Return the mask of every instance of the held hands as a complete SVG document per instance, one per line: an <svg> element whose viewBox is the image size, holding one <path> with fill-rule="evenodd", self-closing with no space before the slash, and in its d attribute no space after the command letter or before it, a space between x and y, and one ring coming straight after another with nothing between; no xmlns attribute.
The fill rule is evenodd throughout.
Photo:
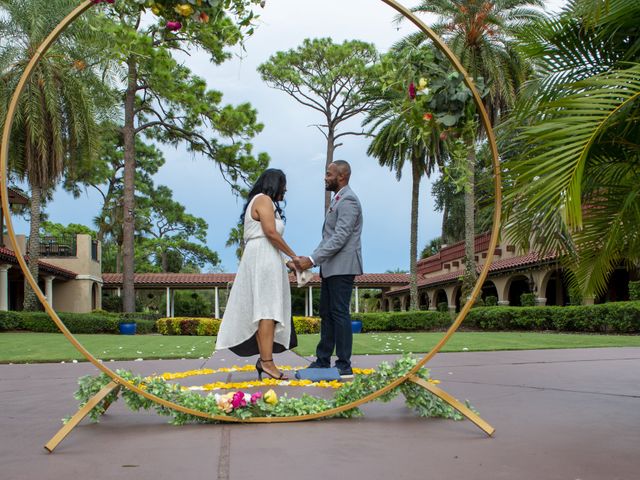
<svg viewBox="0 0 640 480"><path fill-rule="evenodd" d="M291 260L297 270L303 271L313 267L313 264L309 257L303 256L299 256L301 257L295 257Z"/></svg>
<svg viewBox="0 0 640 480"><path fill-rule="evenodd" d="M286 267L292 272L296 271L296 268L294 263L293 260L290 260L286 262Z"/></svg>

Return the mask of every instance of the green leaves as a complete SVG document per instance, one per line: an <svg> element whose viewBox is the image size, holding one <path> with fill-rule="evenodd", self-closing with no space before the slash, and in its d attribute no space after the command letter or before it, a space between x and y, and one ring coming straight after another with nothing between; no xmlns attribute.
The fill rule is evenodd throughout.
<svg viewBox="0 0 640 480"><path fill-rule="evenodd" d="M276 53L270 57L268 61L258 67L258 71L263 79L269 86L284 91L302 104L318 111L335 126L367 108L359 94L369 81L371 66L377 61L377 53L373 45L360 41L346 41L341 44L335 44L329 37L319 39L305 39L298 48Z"/></svg>
<svg viewBox="0 0 640 480"><path fill-rule="evenodd" d="M639 163L640 61L637 25L626 22L615 23L611 19L640 13L640 5L622 0L611 0L603 10L601 2L576 1L558 21L542 24L540 30L527 32L525 47L536 53L541 75L526 93L516 119L524 124L509 142L505 166L506 180L511 189L506 196L508 234L524 246L531 242L538 251L558 253L565 268L572 273L572 288L578 288L585 297L604 292L608 277L616 267L640 263L640 242L637 231L640 218L638 203Z"/></svg>
<svg viewBox="0 0 640 480"><path fill-rule="evenodd" d="M405 355L391 365L385 362L380 365L372 375L356 376L354 381L344 384L331 399L319 398L304 393L300 398L281 396L275 405L268 404L262 399L245 408L236 409L227 414L220 410L213 394L201 395L196 392L182 390L177 384L168 382L161 378L146 379L124 370L117 370L118 375L151 394L188 408L215 415L228 415L243 419L255 417L290 417L321 413L332 408L351 403L383 388L391 382L408 373L416 364L417 360L409 355ZM411 382L405 382L377 399L386 403L401 393L405 396L408 406L424 417L437 417L461 420L463 417L449 405L423 388ZM170 423L177 425L192 423L216 422L202 418L185 414L166 408L123 387L121 394L127 406L133 411L154 409L158 414L171 417ZM79 379L79 387L74 397L83 405L111 380L107 375L101 374L96 376L84 376ZM115 394L111 394L90 412L89 417L96 422L104 412L105 402L112 402L116 400ZM344 418L362 416L362 412L357 408L335 415ZM418 377L429 381L429 370L422 368L417 373Z"/></svg>

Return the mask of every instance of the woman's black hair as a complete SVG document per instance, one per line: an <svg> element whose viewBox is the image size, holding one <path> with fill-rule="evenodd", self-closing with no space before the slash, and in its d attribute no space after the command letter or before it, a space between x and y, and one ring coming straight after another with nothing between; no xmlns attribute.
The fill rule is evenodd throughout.
<svg viewBox="0 0 640 480"><path fill-rule="evenodd" d="M273 202L280 217L285 221L285 217L282 209L279 203L279 199L283 198L286 186L286 177L283 171L278 169L266 169L260 176L251 189L244 207L240 218L243 223L244 221L248 206L255 196L261 193L270 197Z"/></svg>

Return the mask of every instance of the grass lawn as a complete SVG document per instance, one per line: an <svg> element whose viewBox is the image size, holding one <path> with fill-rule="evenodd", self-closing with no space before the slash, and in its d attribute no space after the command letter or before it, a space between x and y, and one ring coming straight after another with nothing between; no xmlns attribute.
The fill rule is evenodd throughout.
<svg viewBox="0 0 640 480"><path fill-rule="evenodd" d="M441 351L481 351L605 347L640 347L640 335L597 335L517 332L457 332ZM79 334L75 337L95 356L106 361L111 360L190 358L210 357L216 337L141 335L101 335ZM61 334L50 333L4 332L0 334L0 363L51 362L82 360L81 356ZM421 332L417 333L371 333L354 335L353 354L395 354L404 352L425 353L441 338L442 333ZM299 345L295 352L306 356L314 354L319 335L299 335Z"/></svg>

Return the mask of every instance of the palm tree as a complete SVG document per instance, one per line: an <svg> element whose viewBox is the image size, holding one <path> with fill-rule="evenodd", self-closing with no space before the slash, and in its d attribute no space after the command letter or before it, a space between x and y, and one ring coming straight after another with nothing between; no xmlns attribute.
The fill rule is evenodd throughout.
<svg viewBox="0 0 640 480"><path fill-rule="evenodd" d="M382 75L381 80L367 92L374 105L362 124L371 126L369 134L375 135L368 148L367 153L377 159L381 166L386 166L396 173L397 180L401 180L402 172L406 164L410 164L412 175L411 217L410 234L410 310L418 310L417 273L417 238L420 182L425 174L429 176L435 168L437 156L437 136L424 117L424 102L417 102L413 90L419 87L420 74L426 75L427 66L432 54L429 48L419 49L409 47L388 53L381 63Z"/></svg>
<svg viewBox="0 0 640 480"><path fill-rule="evenodd" d="M31 219L28 249L29 257L28 264L33 277L38 279L39 236L42 199L60 178L65 170L73 168L75 164L90 160L96 153L96 111L92 95L85 83L85 78L91 75L87 68L87 60L78 55L78 49L72 35L82 29L75 28L44 56L31 76L17 108L10 147L10 167L17 175L28 183L31 191ZM6 109L12 93L24 69L39 45L64 15L77 5L76 0L2 0L0 4L0 11L3 15L0 28L0 122L4 123ZM30 310L38 308L37 299L29 286L25 284L24 308Z"/></svg>
<svg viewBox="0 0 640 480"><path fill-rule="evenodd" d="M514 106L518 91L532 72L527 58L515 48L514 39L523 27L542 16L538 9L545 3L541 0L423 0L411 10L417 13L436 15L437 21L432 27L435 32L441 35L474 80L484 79L489 92L484 98L484 105L487 110L492 126ZM466 185L464 190L465 202L465 285L474 285L476 277L476 269L474 259L475 217L476 204L475 193L475 175L477 142L482 140L483 133L476 125L470 135L465 135L467 144ZM421 32L404 40L412 43L426 39Z"/></svg>
<svg viewBox="0 0 640 480"><path fill-rule="evenodd" d="M520 123L519 134L511 143L507 164L511 188L506 197L508 233L525 246L532 242L539 251L561 253L565 266L574 273L574 286L581 288L583 296L591 297L605 290L609 274L621 264L637 268L640 263L640 167L640 28L637 23L640 12L640 3L630 0L576 0L569 5L557 19L542 21L523 32L523 51L535 61L537 77L528 87L527 100L521 102L515 124Z"/></svg>

